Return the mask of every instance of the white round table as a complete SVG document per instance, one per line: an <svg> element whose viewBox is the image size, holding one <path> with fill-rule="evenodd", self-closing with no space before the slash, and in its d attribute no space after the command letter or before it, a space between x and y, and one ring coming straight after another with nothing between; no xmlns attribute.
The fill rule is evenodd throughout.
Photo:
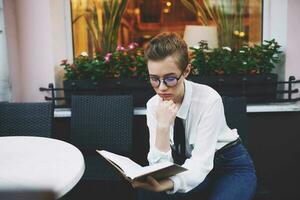
<svg viewBox="0 0 300 200"><path fill-rule="evenodd" d="M66 142L54 139L41 137L21 136L12 136L8 137L0 137L0 190L50 190L54 192L57 198L61 197L74 187L83 175L85 167L83 155L76 147Z"/></svg>

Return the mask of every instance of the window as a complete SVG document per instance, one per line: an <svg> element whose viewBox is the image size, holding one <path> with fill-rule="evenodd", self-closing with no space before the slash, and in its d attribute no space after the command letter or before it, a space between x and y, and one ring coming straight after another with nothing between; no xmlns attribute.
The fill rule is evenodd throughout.
<svg viewBox="0 0 300 200"><path fill-rule="evenodd" d="M195 37L193 33L189 34L189 25L198 26L197 33L202 31L201 26L215 26L216 32L214 40L218 46L228 46L233 48L244 43L253 44L260 43L262 39L262 0L210 0L207 5L204 0L198 0L196 4L189 0L128 0L126 9L121 19L118 37L118 44L126 45L131 42L138 42L141 46L154 36L160 32L167 31L174 31L189 39L191 39L186 37ZM101 34L95 36L90 32L88 23L97 24L93 29L97 29L99 34L103 28L103 16L104 10L100 0L71 0L72 20L74 52L75 56L79 55L83 51L90 53L94 52L96 48L95 44L95 38L101 37ZM91 15L84 15L89 12ZM195 39L201 41L197 38Z"/></svg>

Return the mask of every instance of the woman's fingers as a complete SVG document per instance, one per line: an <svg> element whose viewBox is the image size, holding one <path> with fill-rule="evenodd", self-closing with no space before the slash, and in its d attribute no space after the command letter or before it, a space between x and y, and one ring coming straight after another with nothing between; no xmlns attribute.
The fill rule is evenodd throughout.
<svg viewBox="0 0 300 200"><path fill-rule="evenodd" d="M178 105L177 105L171 100L167 101L165 101L159 102L159 103L156 108L156 117L158 124L162 127L170 127L174 121L177 113L178 111Z"/></svg>
<svg viewBox="0 0 300 200"><path fill-rule="evenodd" d="M145 187L145 185L149 184L146 182L137 181L133 181L131 185L135 188L140 187L141 188Z"/></svg>
<svg viewBox="0 0 300 200"><path fill-rule="evenodd" d="M148 176L145 182L139 181L133 181L131 185L132 185L133 188L141 188L152 191L158 191L158 190L160 187L159 181L158 183L157 180L150 176Z"/></svg>
<svg viewBox="0 0 300 200"><path fill-rule="evenodd" d="M147 177L147 181L150 185L155 186L159 185L159 183L155 180L157 179L152 178L154 177L148 176Z"/></svg>

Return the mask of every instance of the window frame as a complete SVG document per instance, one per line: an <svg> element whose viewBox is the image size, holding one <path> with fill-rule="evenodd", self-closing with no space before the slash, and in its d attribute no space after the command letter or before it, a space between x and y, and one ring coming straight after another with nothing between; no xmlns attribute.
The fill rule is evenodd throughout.
<svg viewBox="0 0 300 200"><path fill-rule="evenodd" d="M3 0L0 0L0 87L0 102L3 101L11 101L11 87L8 62L7 45L6 37L5 32L4 15L3 4Z"/></svg>

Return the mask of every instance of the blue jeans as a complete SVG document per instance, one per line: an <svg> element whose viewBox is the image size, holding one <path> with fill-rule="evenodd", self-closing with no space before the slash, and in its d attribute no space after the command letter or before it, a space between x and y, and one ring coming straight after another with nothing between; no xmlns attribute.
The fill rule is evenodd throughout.
<svg viewBox="0 0 300 200"><path fill-rule="evenodd" d="M137 196L139 200L171 200L176 199L180 200L184 199L211 200L251 200L255 194L256 190L256 175L254 166L252 161L248 153L243 144L238 144L224 151L220 152L216 152L214 160L214 167L212 171L208 174L204 181L195 188L187 193L177 193L170 195L163 192L159 193L151 192L140 189L137 190Z"/></svg>

